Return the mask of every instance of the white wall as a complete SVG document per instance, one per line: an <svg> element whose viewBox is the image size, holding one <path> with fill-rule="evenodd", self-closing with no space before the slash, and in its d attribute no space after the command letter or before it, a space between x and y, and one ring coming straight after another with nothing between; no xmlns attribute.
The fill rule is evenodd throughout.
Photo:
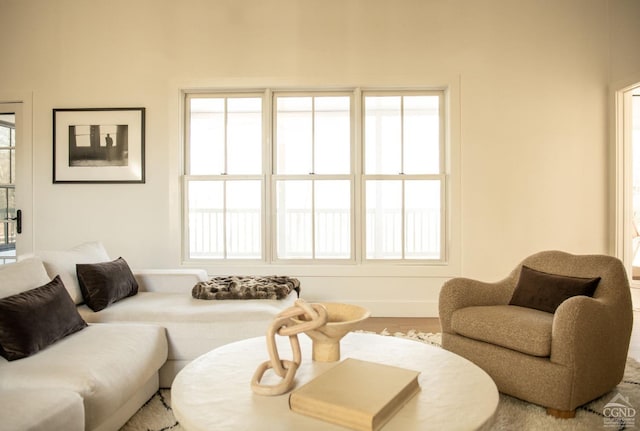
<svg viewBox="0 0 640 431"><path fill-rule="evenodd" d="M310 276L295 268L287 272L301 277L306 298L351 301L369 305L376 315L436 315L439 286L450 276L462 275L490 280L504 276L522 257L542 249L556 248L578 253L607 253L610 249L608 134L608 87L611 81L640 71L638 56L625 53L640 41L640 2L633 0L560 0L556 1L468 0L331 0L317 1L277 0L0 0L0 39L3 43L0 77L0 94L33 94L35 195L34 224L36 249L68 247L87 240L102 239L112 256L124 256L133 267L177 267L180 262L180 88L219 87L428 86L444 82L457 86L460 118L457 133L461 153L460 202L456 249L461 264L450 270L378 268L375 276L348 276L319 271ZM139 185L52 185L52 108L146 106L147 183Z"/></svg>

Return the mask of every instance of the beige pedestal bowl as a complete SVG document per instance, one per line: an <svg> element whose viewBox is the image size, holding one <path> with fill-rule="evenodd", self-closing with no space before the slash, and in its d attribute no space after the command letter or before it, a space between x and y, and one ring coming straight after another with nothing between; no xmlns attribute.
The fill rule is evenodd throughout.
<svg viewBox="0 0 640 431"><path fill-rule="evenodd" d="M370 311L365 308L355 305L340 303L328 303L322 302L317 303L325 307L327 311L327 324L317 329L304 332L312 339L312 359L316 361L325 362L331 362L340 360L340 340L349 332L355 329L359 324L370 316ZM292 319L298 323L305 320L304 319Z"/></svg>

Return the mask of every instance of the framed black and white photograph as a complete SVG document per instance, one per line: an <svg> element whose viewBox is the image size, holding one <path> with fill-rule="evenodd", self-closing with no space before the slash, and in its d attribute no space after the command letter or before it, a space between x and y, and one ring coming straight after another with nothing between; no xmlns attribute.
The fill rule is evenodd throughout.
<svg viewBox="0 0 640 431"><path fill-rule="evenodd" d="M85 109L53 109L53 183L145 183L144 149L145 131L145 108L89 108Z"/></svg>

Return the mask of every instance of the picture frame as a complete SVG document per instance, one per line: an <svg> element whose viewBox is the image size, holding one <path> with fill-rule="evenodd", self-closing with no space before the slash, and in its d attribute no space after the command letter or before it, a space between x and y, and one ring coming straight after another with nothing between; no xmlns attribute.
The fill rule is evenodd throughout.
<svg viewBox="0 0 640 431"><path fill-rule="evenodd" d="M145 183L145 108L138 107L134 108L101 108L53 109L53 183Z"/></svg>

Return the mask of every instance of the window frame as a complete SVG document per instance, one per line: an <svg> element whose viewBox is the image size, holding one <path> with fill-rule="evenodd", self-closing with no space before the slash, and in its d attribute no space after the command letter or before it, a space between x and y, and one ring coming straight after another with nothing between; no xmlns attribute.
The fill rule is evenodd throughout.
<svg viewBox="0 0 640 431"><path fill-rule="evenodd" d="M355 135L354 119L356 115L354 90L332 91L314 90L304 91L272 90L270 103L271 107L269 114L271 118L271 144L270 148L271 168L268 177L268 182L272 198L270 199L271 213L270 234L273 239L270 244L271 260L274 264L294 264L294 265L315 263L332 264L356 264L356 256L355 252L357 248L355 232L356 226L355 208L357 204L355 187L356 177L354 161ZM277 252L278 242L278 229L277 204L276 200L278 181L299 181L312 181L312 191L316 181L348 180L350 184L350 200L351 204L350 225L350 258L339 259L317 258L289 258L279 257ZM306 174L282 174L277 172L277 100L278 96L287 97L325 97L348 96L350 101L350 129L349 174L319 174L314 172ZM312 221L312 255L315 254L315 225ZM312 209L312 220L316 217Z"/></svg>
<svg viewBox="0 0 640 431"><path fill-rule="evenodd" d="M250 264L268 262L266 250L267 239L266 234L265 215L267 198L266 193L265 160L269 158L264 156L266 150L265 129L265 92L256 90L250 91L225 91L184 92L184 131L183 172L182 191L183 195L182 202L183 209L182 232L183 253L184 259L189 262L205 262L209 264L228 264L234 262ZM217 174L204 174L190 175L190 149L191 121L190 100L196 98L226 98L261 98L262 121L262 171L258 174L230 174L226 172ZM226 183L233 181L261 181L261 204L260 225L261 229L260 250L261 258L227 258L229 251L227 246L226 223L224 227L224 246L222 258L200 258L191 256L191 249L189 199L189 184L194 181L203 181L222 182L225 189ZM225 172L228 170L227 161L227 152L225 147ZM225 100L225 120L227 113ZM225 146L227 145L225 132Z"/></svg>
<svg viewBox="0 0 640 431"><path fill-rule="evenodd" d="M408 274L423 274L422 268L431 268L443 274L460 267L460 235L459 231L460 217L459 188L460 184L459 123L459 82L452 81L447 85L431 87L393 88L367 88L355 87L332 89L305 88L297 89L280 88L244 89L181 89L183 126L181 136L183 143L181 170L182 176L182 230L181 243L183 264L218 268L223 265L232 266L286 268L296 266L309 275L326 275L319 267L334 266L336 275L365 275L386 274L384 267L404 266ZM351 259L278 259L276 249L275 187L280 175L275 172L275 94L298 95L342 95L347 94L351 96L351 198L352 202ZM436 179L440 181L440 259L366 259L366 205L364 197L365 180L380 176L366 175L364 171L364 95L430 94L439 94L440 148L439 156L440 174L419 175L420 179ZM201 176L188 175L190 109L187 101L193 97L218 97L223 96L262 97L263 154L261 235L262 259L213 259L193 258L189 256L189 233L188 182ZM413 179L411 175L405 175L405 179Z"/></svg>
<svg viewBox="0 0 640 431"><path fill-rule="evenodd" d="M405 90L385 89L383 90L362 90L361 95L361 105L360 116L362 123L361 137L360 141L362 166L359 174L361 185L362 216L361 221L363 231L360 247L363 262L374 264L383 264L387 263L398 264L442 264L448 262L448 239L450 206L448 200L448 187L447 158L448 154L447 147L447 130L446 89L433 89L423 90L415 89ZM438 145L439 151L439 174L405 174L403 169L397 174L370 174L366 172L365 164L366 158L366 145L365 130L366 124L365 99L369 96L436 96L440 99L438 104L439 122L439 141ZM401 240L402 246L401 250L402 258L389 259L377 258L367 258L366 240L367 224L366 182L376 180L396 180L402 182L402 207L401 228L402 236ZM436 180L440 182L440 247L438 259L413 259L405 257L406 250L405 201L404 193L406 182L414 180ZM401 150L401 164L403 159L404 141Z"/></svg>

